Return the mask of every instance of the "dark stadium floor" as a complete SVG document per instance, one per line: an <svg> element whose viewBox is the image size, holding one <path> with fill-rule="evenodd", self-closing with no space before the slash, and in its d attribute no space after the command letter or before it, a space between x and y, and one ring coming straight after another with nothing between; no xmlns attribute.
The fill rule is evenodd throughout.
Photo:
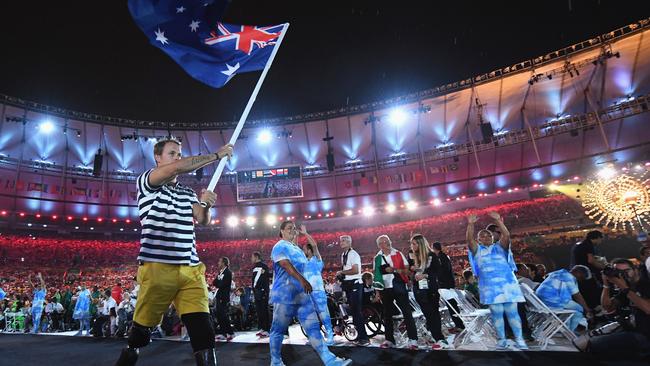
<svg viewBox="0 0 650 366"><path fill-rule="evenodd" d="M612 357L592 357L586 354L561 352L496 352L474 351L437 351L433 352L398 350L385 350L377 348L345 347L333 347L332 351L339 356L352 358L355 365L396 365L400 366L415 365L524 365L528 366L585 365L595 366L600 365L648 365L647 360L627 359L619 359ZM102 339L15 334L0 334L0 365L91 365L95 366L112 365L125 344L124 340ZM158 340L141 350L138 365L166 366L179 365L194 365L189 344L185 342L167 341ZM217 345L219 365L269 366L268 344L222 343ZM320 362L309 346L293 345L283 345L283 357L287 366L319 366Z"/></svg>

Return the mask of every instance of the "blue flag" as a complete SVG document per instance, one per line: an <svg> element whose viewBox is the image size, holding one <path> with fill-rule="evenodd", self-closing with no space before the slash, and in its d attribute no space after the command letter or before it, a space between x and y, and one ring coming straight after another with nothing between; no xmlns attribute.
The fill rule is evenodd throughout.
<svg viewBox="0 0 650 366"><path fill-rule="evenodd" d="M216 88L222 87L238 73L260 70L264 68L280 35L284 24L264 27L256 26L227 24L220 22L228 0L189 1L153 0L129 0L129 10L136 23L145 34L152 44L165 52L195 79Z"/></svg>

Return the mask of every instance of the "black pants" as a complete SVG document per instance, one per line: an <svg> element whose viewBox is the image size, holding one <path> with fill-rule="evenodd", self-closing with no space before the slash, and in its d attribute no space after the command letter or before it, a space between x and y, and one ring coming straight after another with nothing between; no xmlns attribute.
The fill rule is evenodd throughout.
<svg viewBox="0 0 650 366"><path fill-rule="evenodd" d="M103 334L103 328L104 324L108 321L110 321L110 317L107 315L100 315L95 321L93 325L93 336L98 337L107 336Z"/></svg>
<svg viewBox="0 0 650 366"><path fill-rule="evenodd" d="M395 293L392 288L386 288L381 292L381 296L383 307L383 314L385 330L385 339L395 344L393 317L393 300L396 302L403 315L406 326L409 339L414 340L418 339L416 326L412 314L412 310L409 301L407 293Z"/></svg>
<svg viewBox="0 0 650 366"><path fill-rule="evenodd" d="M368 338L365 327L365 320L362 314L363 283L357 283L355 284L351 284L346 286L346 295L350 308L351 314L353 318L353 323L358 333L357 341L364 341L368 340Z"/></svg>
<svg viewBox="0 0 650 366"><path fill-rule="evenodd" d="M432 336L436 341L445 339L441 330L441 319L439 311L439 296L437 291L431 290L419 290L415 289L414 293L416 300L420 306L422 312L426 319L427 328L431 333Z"/></svg>
<svg viewBox="0 0 650 366"><path fill-rule="evenodd" d="M452 319L456 328L462 329L466 328L465 327L462 321L459 317L453 316L450 318L453 318ZM459 313L460 313L460 311L456 300L454 299L449 299L448 302L455 312ZM451 314L454 314L454 312L451 312Z"/></svg>
<svg viewBox="0 0 650 366"><path fill-rule="evenodd" d="M270 332L270 323L269 314L268 295L264 294L258 298L256 293L255 300L255 306L258 319L258 325L261 330L268 332Z"/></svg>
<svg viewBox="0 0 650 366"><path fill-rule="evenodd" d="M234 334L230 321L229 314L229 300L225 299L220 299L216 298L216 305L217 319L219 326L220 334L226 335L229 334Z"/></svg>

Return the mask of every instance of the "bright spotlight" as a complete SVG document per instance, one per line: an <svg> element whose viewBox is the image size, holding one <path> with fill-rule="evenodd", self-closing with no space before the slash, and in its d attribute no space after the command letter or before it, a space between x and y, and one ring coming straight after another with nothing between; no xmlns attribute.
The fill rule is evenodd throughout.
<svg viewBox="0 0 650 366"><path fill-rule="evenodd" d="M258 134L257 139L260 143L266 144L270 142L272 138L271 132L268 130L263 130Z"/></svg>
<svg viewBox="0 0 650 366"><path fill-rule="evenodd" d="M406 113L401 109L396 108L390 111L388 118L391 123L396 126L400 126L401 125L406 121L407 117Z"/></svg>
<svg viewBox="0 0 650 366"><path fill-rule="evenodd" d="M270 214L266 216L265 219L266 224L271 226L276 224L277 222L277 217L274 215Z"/></svg>
<svg viewBox="0 0 650 366"><path fill-rule="evenodd" d="M237 226L239 222L239 218L236 216L231 216L227 218L226 222L228 226L233 228Z"/></svg>
<svg viewBox="0 0 650 366"><path fill-rule="evenodd" d="M436 198L434 200L433 198L432 204L435 206L439 206L441 203L440 199Z"/></svg>
<svg viewBox="0 0 650 366"><path fill-rule="evenodd" d="M616 174L616 170L611 167L603 167L598 173L599 176L604 179L609 179L615 176Z"/></svg>
<svg viewBox="0 0 650 366"><path fill-rule="evenodd" d="M390 213L392 213L396 211L396 206L393 204L388 204L386 207L386 211Z"/></svg>
<svg viewBox="0 0 650 366"><path fill-rule="evenodd" d="M406 204L406 208L409 210L413 210L417 208L418 205L417 202L413 201L408 201Z"/></svg>
<svg viewBox="0 0 650 366"><path fill-rule="evenodd" d="M374 215L375 211L374 207L370 206L367 206L362 209L362 210L363 215L368 217Z"/></svg>
<svg viewBox="0 0 650 366"><path fill-rule="evenodd" d="M248 216L245 221L246 225L250 226L254 226L256 222L256 218L253 216Z"/></svg>
<svg viewBox="0 0 650 366"><path fill-rule="evenodd" d="M51 121L47 120L40 123L39 127L39 131L40 131L47 134L51 133L54 129L54 125Z"/></svg>
<svg viewBox="0 0 650 366"><path fill-rule="evenodd" d="M353 214L352 210L346 210L345 212L344 210L344 215L347 216L351 216Z"/></svg>

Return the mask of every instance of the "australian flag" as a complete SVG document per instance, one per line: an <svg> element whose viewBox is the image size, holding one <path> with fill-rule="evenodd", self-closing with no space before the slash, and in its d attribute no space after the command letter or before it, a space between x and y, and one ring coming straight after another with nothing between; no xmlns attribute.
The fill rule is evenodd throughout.
<svg viewBox="0 0 650 366"><path fill-rule="evenodd" d="M129 0L128 4L130 12L136 23L145 34L153 45L161 49L175 61L189 74L194 78L217 89L223 86L238 73L260 70L264 69L285 24L270 26L259 26L226 24L220 21L229 0L210 0L206 1L188 0L184 1L174 0Z"/></svg>

